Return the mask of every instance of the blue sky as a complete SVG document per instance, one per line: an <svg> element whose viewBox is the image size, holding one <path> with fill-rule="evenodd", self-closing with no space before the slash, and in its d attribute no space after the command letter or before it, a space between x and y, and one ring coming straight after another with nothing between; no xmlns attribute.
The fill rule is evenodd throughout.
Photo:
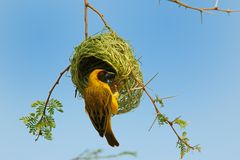
<svg viewBox="0 0 240 160"><path fill-rule="evenodd" d="M135 111L124 115L113 117L113 130L120 143L120 148L110 148L104 139L100 138L94 129L84 110L83 99L74 99L74 88L69 74L63 77L60 84L54 92L53 97L61 100L64 106L64 113L56 115L57 127L54 131L54 141L48 141L41 139L36 143L23 124L18 118L32 111L29 104L38 99L45 99L50 88L58 75L69 63L69 59L73 52L73 48L84 39L83 16L83 4L81 0L66 1L62 0L0 0L0 6L0 112L0 147L1 159L8 160L38 160L42 159L51 160L67 160L74 157L86 149L94 149L101 148L110 154L116 153L127 150L138 152L137 160L156 159L178 159L178 151L175 147L176 138L169 127L154 126L151 132L147 132L154 118L154 110L147 97L143 96L141 104ZM176 95L177 97L166 102L166 107L160 110L173 119L180 115L189 122L188 131L192 144L201 144L203 149L201 153L190 153L185 160L237 159L239 150L240 139L238 135L240 131L239 122L240 77L239 73L240 65L240 24L239 20L240 14L236 13L229 16L223 13L204 14L202 25L199 13L181 8L167 1L162 0L160 6L157 0L130 1L126 0L110 1L104 1L90 1L90 3L102 12L111 27L132 44L135 50L136 57L142 56L142 63L141 67L146 81L159 72L159 76L149 85L152 95L167 96ZM94 34L102 30L103 26L99 18L94 13L89 12L89 34ZM220 1L221 6L227 8L240 9L240 4L238 0L226 1ZM198 0L193 3L199 5L210 6L214 1L202 1Z"/></svg>

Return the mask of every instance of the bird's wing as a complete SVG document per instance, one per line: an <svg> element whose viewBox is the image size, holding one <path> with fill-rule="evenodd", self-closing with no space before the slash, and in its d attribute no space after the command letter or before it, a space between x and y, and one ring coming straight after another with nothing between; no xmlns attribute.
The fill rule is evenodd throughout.
<svg viewBox="0 0 240 160"><path fill-rule="evenodd" d="M85 108L87 112L88 113L92 123L97 131L98 131L100 136L103 137L105 134L107 126L107 124L111 117L111 106L112 96L109 90L105 88L101 87L89 87L87 88L86 88L84 97L85 99Z"/></svg>

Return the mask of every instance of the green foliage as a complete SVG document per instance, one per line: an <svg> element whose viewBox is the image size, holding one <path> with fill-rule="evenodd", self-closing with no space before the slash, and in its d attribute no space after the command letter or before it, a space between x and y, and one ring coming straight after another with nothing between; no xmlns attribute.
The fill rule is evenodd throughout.
<svg viewBox="0 0 240 160"><path fill-rule="evenodd" d="M128 152L123 152L113 155L101 155L103 152L103 150L99 149L92 151L85 151L82 153L77 157L71 160L93 160L108 159L113 159L118 158L124 156L130 156L135 157L137 156L136 152L132 152L126 151Z"/></svg>
<svg viewBox="0 0 240 160"><path fill-rule="evenodd" d="M161 107L164 107L164 103L162 98L159 98L157 95L155 101L155 102L160 104Z"/></svg>
<svg viewBox="0 0 240 160"><path fill-rule="evenodd" d="M181 129L185 129L187 127L188 123L182 119L179 118L181 117L177 117L173 122L173 124L177 124Z"/></svg>
<svg viewBox="0 0 240 160"><path fill-rule="evenodd" d="M182 140L181 141L179 140L178 139L177 146L180 150L180 157L182 160L184 156L192 150L192 151L196 151L200 152L201 150L201 149L200 145L195 145L197 146L191 147L189 144L189 138L187 138L187 132L183 132L181 138Z"/></svg>
<svg viewBox="0 0 240 160"><path fill-rule="evenodd" d="M155 98L154 103L156 103L160 104L161 107L164 107L164 100L176 97L174 96L172 96L161 98L160 97L156 95L156 100Z"/></svg>
<svg viewBox="0 0 240 160"><path fill-rule="evenodd" d="M38 137L35 139L38 140L39 136L43 136L44 138L48 140L52 140L52 129L56 127L56 124L53 116L54 116L55 111L62 112L63 112L63 107L60 101L59 101L55 99L50 99L46 105L46 102L44 101L40 101L38 100L33 103L32 103L31 107L35 109L35 111L34 113L30 113L28 116L24 116L20 118L29 130L29 133Z"/></svg>
<svg viewBox="0 0 240 160"><path fill-rule="evenodd" d="M158 113L157 117L159 125L162 125L167 124L168 119L169 118L164 115L165 114Z"/></svg>

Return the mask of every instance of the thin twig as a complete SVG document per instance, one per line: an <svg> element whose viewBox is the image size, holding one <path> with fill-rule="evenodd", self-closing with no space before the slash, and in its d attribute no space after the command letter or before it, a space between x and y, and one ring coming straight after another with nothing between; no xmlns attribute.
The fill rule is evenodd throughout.
<svg viewBox="0 0 240 160"><path fill-rule="evenodd" d="M145 85L141 82L132 74L133 77L137 83L141 86L143 90L149 98L153 105L157 115L156 116L155 120L153 121L155 122L158 116L161 115L163 114L158 110L158 109L155 101L148 91L146 90ZM181 138L175 129L173 125L174 125L173 122L170 121L166 119L165 122L166 120L166 122L171 128L177 137L179 141L180 141L186 145L188 147L192 149L194 149L194 147L189 145L188 143ZM154 125L151 125L151 129L152 127Z"/></svg>
<svg viewBox="0 0 240 160"><path fill-rule="evenodd" d="M70 65L64 69L60 74L56 81L50 90L48 94L48 96L45 103L42 116L41 117L39 121L40 124L43 119L44 115L46 115L46 109L50 99L52 93L56 86L59 84L60 80L65 73L66 72L70 69ZM36 142L39 138L41 134L41 130L39 130L39 134L38 132L36 139L35 140Z"/></svg>
<svg viewBox="0 0 240 160"><path fill-rule="evenodd" d="M183 140L182 139L177 132L173 126L173 123L167 120L167 122L171 128L173 130L179 141L183 142L185 145L193 150L195 149L193 148L195 147L191 146Z"/></svg>
<svg viewBox="0 0 240 160"><path fill-rule="evenodd" d="M88 37L88 0L84 0L84 15L85 29L85 39L89 38Z"/></svg>
<svg viewBox="0 0 240 160"><path fill-rule="evenodd" d="M106 28L110 31L111 31L111 29L104 18L104 15L102 14L90 4L88 3L84 4L91 9L98 15L99 15L99 16L103 22Z"/></svg>
<svg viewBox="0 0 240 160"><path fill-rule="evenodd" d="M180 6L182 6L186 8L198 11L202 13L202 12L212 11L216 11L228 13L236 12L240 12L240 10L224 9L222 9L217 6L216 5L217 3L218 5L218 1L216 1L216 2L215 6L207 8L200 8L194 7L183 2L179 0L168 0L171 2L178 4ZM209 13L211 12L207 12Z"/></svg>
<svg viewBox="0 0 240 160"><path fill-rule="evenodd" d="M104 24L106 28L110 31L112 31L110 27L104 18L104 15L102 14L90 4L89 5L88 0L84 0L84 14L85 30L85 39L89 38L88 37L88 8L90 8L92 10L100 17Z"/></svg>

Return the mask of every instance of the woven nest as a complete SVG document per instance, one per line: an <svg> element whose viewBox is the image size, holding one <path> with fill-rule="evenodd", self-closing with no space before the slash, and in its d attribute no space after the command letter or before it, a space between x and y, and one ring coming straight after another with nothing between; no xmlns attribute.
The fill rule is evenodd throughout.
<svg viewBox="0 0 240 160"><path fill-rule="evenodd" d="M129 44L114 32L109 32L105 33L101 33L90 37L75 48L75 52L71 60L71 70L72 80L80 94L79 95L84 98L82 93L87 85L88 79L89 74L95 69L104 69L116 73L116 76L112 84L116 85L118 90L120 94L118 101L119 107L118 114L129 112L138 106L143 92L136 81L143 82L143 78L140 69L138 61L134 58L133 52Z"/></svg>

